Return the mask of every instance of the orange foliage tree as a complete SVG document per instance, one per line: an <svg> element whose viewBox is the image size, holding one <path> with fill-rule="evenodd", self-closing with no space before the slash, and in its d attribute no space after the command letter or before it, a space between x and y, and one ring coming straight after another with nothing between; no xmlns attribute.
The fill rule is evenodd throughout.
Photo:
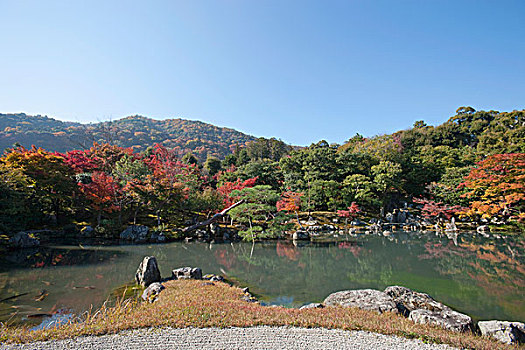
<svg viewBox="0 0 525 350"><path fill-rule="evenodd" d="M464 180L460 186L470 190L464 196L468 197L472 201L470 207L466 213L472 216L478 215L486 218L497 216L505 218L516 219L521 222L525 221L525 153L512 153L510 154L495 154L478 163L476 168L472 169L470 173Z"/></svg>

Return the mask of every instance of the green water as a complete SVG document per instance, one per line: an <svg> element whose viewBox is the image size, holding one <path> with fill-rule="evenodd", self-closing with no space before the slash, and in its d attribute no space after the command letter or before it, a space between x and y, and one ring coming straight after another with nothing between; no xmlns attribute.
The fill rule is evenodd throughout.
<svg viewBox="0 0 525 350"><path fill-rule="evenodd" d="M432 234L408 233L400 232L387 237L364 235L327 243L302 243L298 245L285 241L258 243L254 247L249 243L218 244L196 243L173 243L158 245L94 246L80 245L42 247L36 250L9 252L0 258L0 300L18 294L29 293L0 303L0 321L40 323L43 318L29 317L41 313L79 313L102 304L114 289L131 281L143 256L152 255L157 257L162 276L169 276L173 268L185 266L199 266L206 273L223 274L243 286L247 286L266 303L295 307L311 302L319 302L332 292L347 289L369 288L382 289L390 285L401 285L430 294L436 299L476 319L525 320L525 245L522 239L510 238L502 239L486 238L466 233L454 239ZM43 291L48 295L41 301L35 300Z"/></svg>

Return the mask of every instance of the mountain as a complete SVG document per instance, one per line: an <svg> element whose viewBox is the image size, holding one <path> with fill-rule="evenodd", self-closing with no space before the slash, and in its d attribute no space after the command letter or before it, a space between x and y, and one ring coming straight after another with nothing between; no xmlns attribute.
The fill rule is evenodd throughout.
<svg viewBox="0 0 525 350"><path fill-rule="evenodd" d="M148 147L158 143L178 151L181 156L187 153L191 152L203 162L209 154L221 159L232 152L238 145L243 146L249 142L257 140L257 138L229 128L219 127L202 122L182 119L174 119L156 120L137 115L123 118L119 120L88 124L60 121L44 116L32 116L22 113L17 114L0 114L0 150L10 147L17 142L26 147L36 146L60 152L76 149L88 148L95 142L107 142L124 147L131 147L137 151L143 151Z"/></svg>

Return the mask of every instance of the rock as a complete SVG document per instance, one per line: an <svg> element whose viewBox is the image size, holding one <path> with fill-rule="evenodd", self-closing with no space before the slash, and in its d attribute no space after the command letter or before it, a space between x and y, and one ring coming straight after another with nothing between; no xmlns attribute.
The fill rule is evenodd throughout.
<svg viewBox="0 0 525 350"><path fill-rule="evenodd" d="M431 311L441 311L451 309L443 304L438 302L427 294L413 291L411 289L401 286L389 286L384 291L388 296L392 297L397 306L399 312L408 317L411 311L418 309L423 309Z"/></svg>
<svg viewBox="0 0 525 350"><path fill-rule="evenodd" d="M152 233L150 238L149 241L153 243L162 243L166 241L166 237L165 237L163 232L162 231L158 233L156 232L154 232Z"/></svg>
<svg viewBox="0 0 525 350"><path fill-rule="evenodd" d="M33 237L27 232L19 232L9 239L9 243L14 247L19 248L29 248L36 247L40 245L40 241L37 239Z"/></svg>
<svg viewBox="0 0 525 350"><path fill-rule="evenodd" d="M356 307L361 309L375 311L379 313L388 312L392 312L397 313L398 311L395 303L392 297L383 292L370 289L362 289L360 290L351 290L336 292L329 295L323 302L326 306L335 306L339 305L345 307Z"/></svg>
<svg viewBox="0 0 525 350"><path fill-rule="evenodd" d="M400 223L406 223L407 217L407 212L406 212L402 210L398 213L397 218L397 222Z"/></svg>
<svg viewBox="0 0 525 350"><path fill-rule="evenodd" d="M479 233L486 233L490 232L490 229L488 225L482 225L478 227L477 226L476 231Z"/></svg>
<svg viewBox="0 0 525 350"><path fill-rule="evenodd" d="M490 336L504 343L509 344L525 343L525 324L520 322L515 322L492 320L490 321L479 321L478 326L480 330L482 335Z"/></svg>
<svg viewBox="0 0 525 350"><path fill-rule="evenodd" d="M362 226L366 225L366 224L358 219L356 219L352 221L351 222L350 224L354 226Z"/></svg>
<svg viewBox="0 0 525 350"><path fill-rule="evenodd" d="M145 226L141 225L129 225L125 230L120 233L120 239L126 240L129 241L136 243L142 243L146 241L149 230L149 228Z"/></svg>
<svg viewBox="0 0 525 350"><path fill-rule="evenodd" d="M311 304L307 304L300 307L299 310L315 308L324 308L324 305L320 303L309 303Z"/></svg>
<svg viewBox="0 0 525 350"><path fill-rule="evenodd" d="M150 284L144 291L142 295L142 299L146 301L152 302L156 301L158 294L165 288L162 284L158 282L153 282L155 283Z"/></svg>
<svg viewBox="0 0 525 350"><path fill-rule="evenodd" d="M473 331L473 326L472 319L468 316L455 311L449 308L441 311L433 311L422 309L417 309L410 312L409 319L417 323L435 325L451 331L462 332Z"/></svg>
<svg viewBox="0 0 525 350"><path fill-rule="evenodd" d="M219 225L216 223L214 222L209 225L210 231L214 237L218 237L220 233L221 229Z"/></svg>
<svg viewBox="0 0 525 350"><path fill-rule="evenodd" d="M207 274L203 276L202 279L208 280L214 282L224 282L225 280L223 276L211 274Z"/></svg>
<svg viewBox="0 0 525 350"><path fill-rule="evenodd" d="M93 235L94 231L93 227L91 226L86 226L82 228L80 232L82 236L87 237L91 237Z"/></svg>
<svg viewBox="0 0 525 350"><path fill-rule="evenodd" d="M199 268L184 267L182 268L178 268L173 270L172 273L172 277L175 279L202 279L202 270Z"/></svg>
<svg viewBox="0 0 525 350"><path fill-rule="evenodd" d="M297 231L293 234L292 239L295 240L307 240L309 239L309 235L308 232L302 231Z"/></svg>
<svg viewBox="0 0 525 350"><path fill-rule="evenodd" d="M242 297L242 301L243 300L247 302L253 303L257 303L258 301L257 299L252 296L245 295Z"/></svg>
<svg viewBox="0 0 525 350"><path fill-rule="evenodd" d="M146 256L143 260L139 266L136 273L135 278L136 282L146 287L155 282L159 282L161 279L160 273L157 262L155 257L151 256L150 257Z"/></svg>

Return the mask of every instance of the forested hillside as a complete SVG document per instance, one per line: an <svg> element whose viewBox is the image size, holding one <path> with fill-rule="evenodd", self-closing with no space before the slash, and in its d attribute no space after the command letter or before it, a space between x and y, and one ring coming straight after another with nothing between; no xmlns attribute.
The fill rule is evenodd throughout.
<svg viewBox="0 0 525 350"><path fill-rule="evenodd" d="M298 212L329 211L350 219L357 214L383 218L397 209L409 210L427 221L439 224L454 217L472 221L512 224L525 231L525 110L512 112L476 111L469 107L460 107L452 118L436 127L426 125L424 121L416 121L413 128L386 135L367 138L357 134L342 145L320 141L304 148L293 148L275 139L251 138L231 130L218 128L202 123L177 120L155 121L141 117L132 117L98 126L97 135L102 135L104 128L119 130L110 143L94 144L91 148L59 153L36 148L29 149L18 147L7 149L0 161L0 230L8 230L39 227L51 221L61 223L89 221L102 232L116 232L128 223L144 222L151 225L151 218L156 217L156 226L161 230L178 225L198 213L212 214L241 199L246 202L229 212L231 218L248 229L241 232L246 239L279 236ZM205 162L183 152L182 148L169 149L169 143L160 137L167 134L166 129L183 138L199 130L211 140L219 140L224 155L235 139L249 141L244 147L233 147L233 152L220 160L210 156ZM74 136L80 124L58 122L41 117L28 120L45 125L48 129L19 121L3 128L5 134L18 127L21 135L37 129ZM155 147L125 148L118 146L136 140L159 142ZM226 143L225 135L231 136Z"/></svg>
<svg viewBox="0 0 525 350"><path fill-rule="evenodd" d="M0 150L10 147L17 142L27 148L33 145L54 151L63 152L78 149L86 149L92 146L93 142L108 143L123 147L130 147L139 152L158 143L173 150L181 156L187 153L192 153L199 159L204 161L208 155L223 158L234 150L237 145L243 146L248 142L257 138L228 128L223 128L198 121L179 119L156 120L138 116L132 116L117 120L91 124L84 124L69 122L64 122L43 116L31 116L22 114L0 114Z"/></svg>

